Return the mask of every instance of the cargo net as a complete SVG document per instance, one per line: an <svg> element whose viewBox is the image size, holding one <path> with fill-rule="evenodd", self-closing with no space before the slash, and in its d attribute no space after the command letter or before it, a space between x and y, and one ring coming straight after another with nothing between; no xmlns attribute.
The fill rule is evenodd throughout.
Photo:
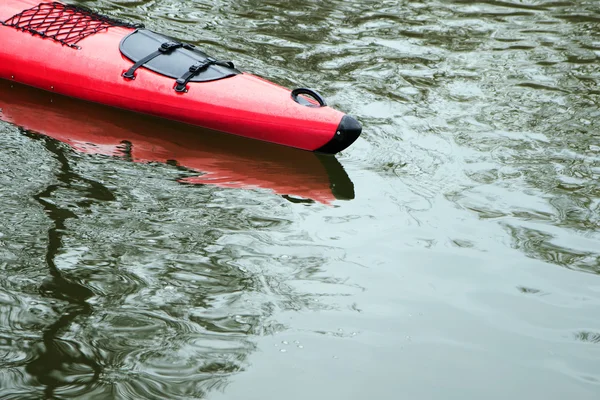
<svg viewBox="0 0 600 400"><path fill-rule="evenodd" d="M53 2L51 3L42 3L34 7L15 15L4 22L3 25L9 26L54 40L72 48L81 49L76 43L88 36L111 27L118 26L137 28L143 26L130 24L97 14L87 9L80 7Z"/></svg>

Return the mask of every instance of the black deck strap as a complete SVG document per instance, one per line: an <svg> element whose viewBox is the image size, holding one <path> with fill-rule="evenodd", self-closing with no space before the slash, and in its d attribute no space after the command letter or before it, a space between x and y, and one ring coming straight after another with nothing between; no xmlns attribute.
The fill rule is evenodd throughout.
<svg viewBox="0 0 600 400"><path fill-rule="evenodd" d="M169 54L176 49L186 46L183 43L172 41L162 43L160 47L154 52L141 59L137 62L127 71L122 75L127 79L136 79L134 74L136 70L151 60L162 54Z"/></svg>
<svg viewBox="0 0 600 400"><path fill-rule="evenodd" d="M189 82L192 78L200 73L205 70L212 65L217 65L230 68L234 68L232 61L224 61L216 60L212 58L208 58L204 61L197 62L188 68L190 69L179 78L176 81L176 85L174 90L178 92L186 92L186 87Z"/></svg>

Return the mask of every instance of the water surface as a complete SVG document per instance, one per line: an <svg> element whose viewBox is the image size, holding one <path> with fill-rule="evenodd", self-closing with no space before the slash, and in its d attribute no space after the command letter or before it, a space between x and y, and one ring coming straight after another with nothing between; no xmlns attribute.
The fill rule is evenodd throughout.
<svg viewBox="0 0 600 400"><path fill-rule="evenodd" d="M185 181L199 174L173 162L134 162L126 153L85 152L77 146L15 123L0 122L0 398L237 399L401 399L597 399L600 394L600 143L600 4L595 1L302 1L99 1L76 2L115 17L143 23L150 28L194 43L248 71L289 87L308 86L320 91L331 105L357 117L365 127L360 140L336 158L352 185L344 197L324 202L284 195L290 188L276 180L277 190L233 184ZM317 161L298 156L298 168ZM272 159L266 170L282 168Z"/></svg>

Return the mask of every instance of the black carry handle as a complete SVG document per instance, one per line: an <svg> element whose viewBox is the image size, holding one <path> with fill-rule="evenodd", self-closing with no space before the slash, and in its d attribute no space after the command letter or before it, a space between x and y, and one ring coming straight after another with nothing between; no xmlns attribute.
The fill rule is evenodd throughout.
<svg viewBox="0 0 600 400"><path fill-rule="evenodd" d="M320 107L328 106L327 105L325 101L321 95L315 91L311 89L305 88L296 88L298 89L294 89L291 93L291 96L294 101L300 104L306 105L310 105L311 104L306 104L306 102L301 103L298 99L298 95L303 94L308 95L318 101Z"/></svg>

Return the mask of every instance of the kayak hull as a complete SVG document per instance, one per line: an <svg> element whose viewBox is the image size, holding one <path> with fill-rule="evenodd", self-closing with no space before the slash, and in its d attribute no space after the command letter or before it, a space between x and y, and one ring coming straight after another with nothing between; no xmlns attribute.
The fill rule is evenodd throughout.
<svg viewBox="0 0 600 400"><path fill-rule="evenodd" d="M328 106L320 106L309 98L301 104L293 99L290 90L251 74L243 72L234 76L208 82L189 82L184 93L174 90L175 83L173 79L142 67L137 69L135 79L125 79L122 74L134 64L119 51L119 44L134 28L114 26L85 37L77 43L77 48L66 46L50 38L32 34L11 26L0 25L0 78L6 79L60 94L127 110L156 116L218 131L311 151L335 153L349 146L360 135L361 127L356 120ZM6 21L24 10L37 5L40 1L24 0L4 0L0 13L0 21Z"/></svg>

